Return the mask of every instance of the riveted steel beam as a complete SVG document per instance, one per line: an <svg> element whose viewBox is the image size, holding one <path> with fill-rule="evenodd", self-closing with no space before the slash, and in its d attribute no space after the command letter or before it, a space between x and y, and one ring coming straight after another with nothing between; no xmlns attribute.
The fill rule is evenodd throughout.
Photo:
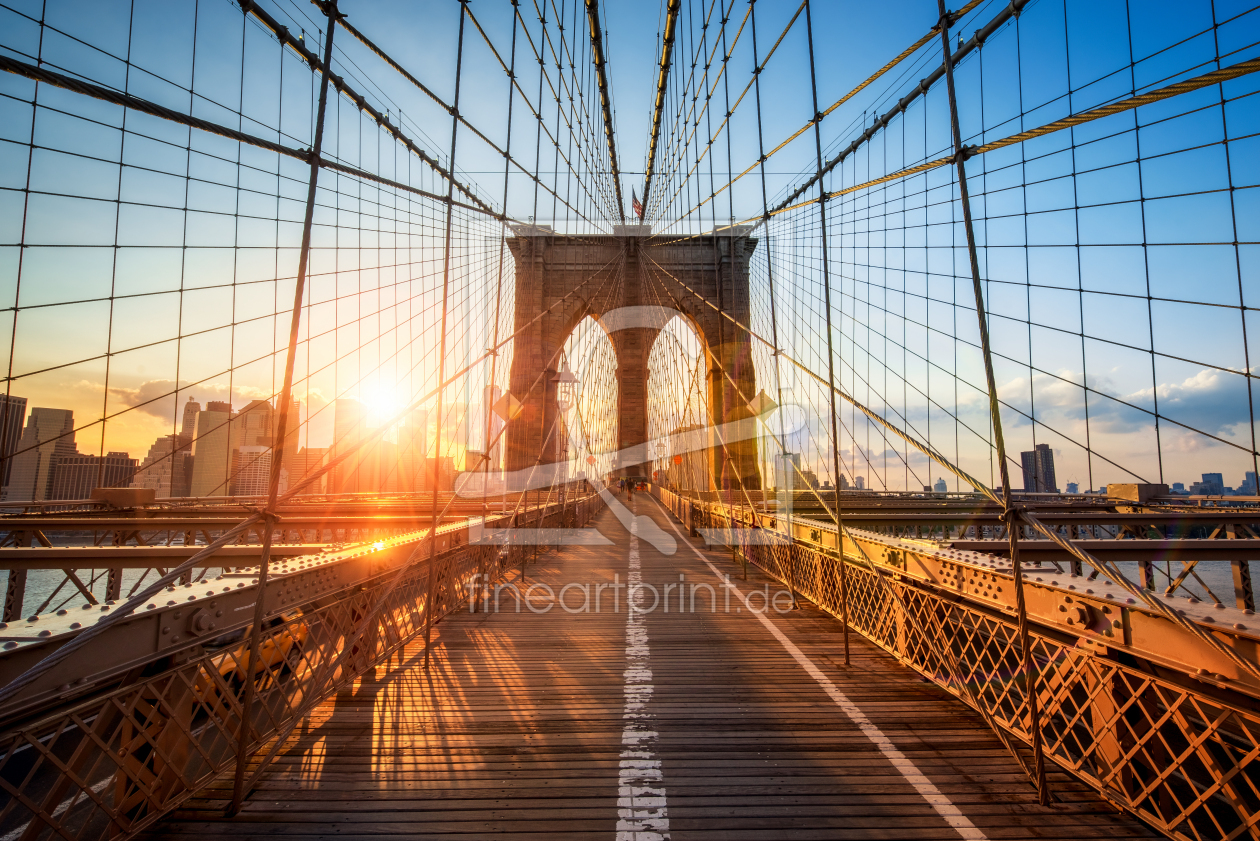
<svg viewBox="0 0 1260 841"><path fill-rule="evenodd" d="M670 0L667 7L666 18L652 123L648 158L645 175L643 202L645 209L648 204L655 165L655 160L665 102L666 88L672 61L672 52L677 22L682 0Z"/></svg>
<svg viewBox="0 0 1260 841"><path fill-rule="evenodd" d="M606 73L606 64L598 6L598 0L586 0L586 7L589 24L593 58L596 70L605 132L610 159L610 163L616 200L616 210L622 222L625 218L624 205L620 184L620 174L616 149L609 88Z"/></svg>

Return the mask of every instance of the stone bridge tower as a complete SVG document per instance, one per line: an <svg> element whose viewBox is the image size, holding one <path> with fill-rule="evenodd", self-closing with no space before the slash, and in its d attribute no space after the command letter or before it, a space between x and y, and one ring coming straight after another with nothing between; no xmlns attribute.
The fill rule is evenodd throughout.
<svg viewBox="0 0 1260 841"><path fill-rule="evenodd" d="M508 243L515 260L516 287L515 346L509 388L524 408L507 426L506 470L533 467L557 413L554 379L560 349L580 320L588 314L609 328L617 325L603 316L626 306L666 306L685 314L702 340L706 361L710 408L718 423L741 419L752 414L727 377L731 377L748 400L757 394L749 336L721 313L744 325L750 325L748 270L758 240L749 236L749 228L683 238L649 237L649 226L615 226L613 235L579 236L557 235L545 226L520 226ZM609 336L617 353L619 449L647 443L647 361L661 325L613 330ZM711 448L708 457L718 488L761 488L755 439L729 445L729 460L720 446ZM652 467L647 464L619 467L618 475L648 475ZM549 452L540 459L544 463L556 460ZM682 284L704 297L703 302Z"/></svg>

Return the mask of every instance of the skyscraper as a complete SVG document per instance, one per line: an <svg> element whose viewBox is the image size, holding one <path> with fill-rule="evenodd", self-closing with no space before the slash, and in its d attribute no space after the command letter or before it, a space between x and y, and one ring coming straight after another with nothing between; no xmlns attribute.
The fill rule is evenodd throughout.
<svg viewBox="0 0 1260 841"><path fill-rule="evenodd" d="M363 407L356 399L336 399L334 406L334 439L330 452L330 459L336 459L348 453L354 453L331 471L330 493L351 493L359 491L361 454L353 452L362 438L364 416Z"/></svg>
<svg viewBox="0 0 1260 841"><path fill-rule="evenodd" d="M191 439L195 431L196 421L196 416L201 410L200 404L194 401L194 398L190 397L188 401L185 405L183 409L181 426L179 434L187 437Z"/></svg>
<svg viewBox="0 0 1260 841"><path fill-rule="evenodd" d="M4 499L9 500L27 500L36 501L50 498L55 465L61 458L76 455L73 414L71 410L35 407L31 412L13 459L9 485L5 488Z"/></svg>
<svg viewBox="0 0 1260 841"><path fill-rule="evenodd" d="M450 456L445 456L440 458L429 458L425 460L424 480L422 490L427 493L432 491L436 481L436 490L440 493L448 493L453 491L455 477L454 458Z"/></svg>
<svg viewBox="0 0 1260 841"><path fill-rule="evenodd" d="M326 463L328 454L328 448L311 448L307 447L300 450L294 457L288 473L289 479L289 488L295 488L297 484ZM322 494L326 485L327 474L315 479L308 485L299 491L299 494Z"/></svg>
<svg viewBox="0 0 1260 841"><path fill-rule="evenodd" d="M264 496L269 493L271 469L273 461L273 451L270 446L260 445L246 445L235 450L231 484L232 496ZM282 470L280 488L281 493L287 488L287 473Z"/></svg>
<svg viewBox="0 0 1260 841"><path fill-rule="evenodd" d="M791 489L799 488L801 484L797 471L799 467L799 455L794 453L781 453L774 453L773 459L774 473L774 486L777 491L781 492Z"/></svg>
<svg viewBox="0 0 1260 841"><path fill-rule="evenodd" d="M0 461L0 486L8 485L11 476L13 457L17 450L24 426L27 406L27 398L8 395L0 395Z"/></svg>
<svg viewBox="0 0 1260 841"><path fill-rule="evenodd" d="M162 498L188 496L192 470L191 435L178 434L160 437L156 440L139 466L132 481L132 487L155 489L155 497ZM194 416L193 429L196 422Z"/></svg>
<svg viewBox="0 0 1260 841"><path fill-rule="evenodd" d="M1191 495L1221 496L1224 492L1223 477L1223 473L1204 473L1200 482L1194 483L1191 487Z"/></svg>
<svg viewBox="0 0 1260 841"><path fill-rule="evenodd" d="M1053 452L1048 445L1043 443L1035 445L1034 450L1021 452L1024 492L1051 493L1059 493L1056 482L1053 458Z"/></svg>
<svg viewBox="0 0 1260 841"><path fill-rule="evenodd" d="M505 423L504 419L492 409L502 397L502 389L497 386L493 387L487 386L484 390L484 403L483 410L488 424L487 429L488 435L482 452L487 452L491 472L497 470L502 461L503 439L501 433Z"/></svg>
<svg viewBox="0 0 1260 841"><path fill-rule="evenodd" d="M235 415L229 402L210 401L204 411L197 412L192 479L190 489L190 496L198 497L227 495L229 491L229 477L232 466L234 437L233 423Z"/></svg>
<svg viewBox="0 0 1260 841"><path fill-rule="evenodd" d="M692 489L702 491L708 491L713 489L710 461L710 453L706 447L683 453L676 453L669 457L669 462L665 475L671 485L681 489ZM689 425L676 428L671 432L671 436L706 432L708 428L697 425ZM775 470L781 470L782 464L780 459Z"/></svg>
<svg viewBox="0 0 1260 841"><path fill-rule="evenodd" d="M397 454L397 489L404 493L417 493L424 487L425 458L427 453L428 427L428 413L423 410L415 410L409 414L404 425L400 426L397 432L398 449Z"/></svg>
<svg viewBox="0 0 1260 841"><path fill-rule="evenodd" d="M260 446L269 447L273 444L275 433L275 420L270 402L262 400L253 400L237 413L236 421L233 425L235 430L234 448Z"/></svg>
<svg viewBox="0 0 1260 841"><path fill-rule="evenodd" d="M65 500L81 500L90 498L93 489L100 487L128 487L137 468L137 461L124 452L110 452L105 457L77 454L64 456L58 459L54 467L50 499Z"/></svg>
<svg viewBox="0 0 1260 841"><path fill-rule="evenodd" d="M295 475L295 465L300 446L301 402L295 399L291 403L287 419L287 429L284 436L283 461L282 467L288 473L290 486L294 483ZM278 409L275 414L276 434L279 434L280 413Z"/></svg>

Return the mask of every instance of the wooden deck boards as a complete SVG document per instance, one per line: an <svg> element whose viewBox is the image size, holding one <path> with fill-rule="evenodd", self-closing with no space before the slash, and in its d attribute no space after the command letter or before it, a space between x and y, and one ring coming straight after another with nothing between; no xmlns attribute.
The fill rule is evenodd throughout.
<svg viewBox="0 0 1260 841"><path fill-rule="evenodd" d="M457 613L436 627L432 667L425 673L418 643L389 670L324 703L292 739L235 818L223 818L230 780L202 793L150 833L150 838L379 838L383 835L464 839L502 833L514 838L616 838L626 699L627 629L624 593L617 613L606 589L601 612L535 614L501 600L499 612ZM715 585L718 612L686 612L656 610L645 617L652 693L646 704L673 839L952 839L961 837L764 626L733 600L725 613L717 577L684 545L668 557L639 541L643 582ZM1043 809L1022 774L979 717L854 633L851 667L843 667L839 623L804 602L801 610L770 615L773 622L937 788L985 838L1157 837L1141 823L1117 813L1083 785L1055 770L1050 777L1059 803ZM575 547L547 554L528 570L527 583L609 583L627 580L628 535L606 511L595 524L617 544L612 547ZM704 554L745 591L777 585L752 570L744 583L726 552ZM634 504L673 535L664 512L642 496Z"/></svg>

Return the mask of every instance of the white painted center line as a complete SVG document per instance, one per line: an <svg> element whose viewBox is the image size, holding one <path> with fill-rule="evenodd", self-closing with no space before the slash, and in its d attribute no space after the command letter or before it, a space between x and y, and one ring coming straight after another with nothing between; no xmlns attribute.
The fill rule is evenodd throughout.
<svg viewBox="0 0 1260 841"><path fill-rule="evenodd" d="M962 838L972 841L987 841L986 837L882 732L765 614L764 609L754 608L743 593L725 576L686 538L660 503L653 499L681 540L699 558L772 634L805 671L818 682L821 687L906 780Z"/></svg>
<svg viewBox="0 0 1260 841"><path fill-rule="evenodd" d="M637 520L632 520L630 533L627 580L626 665L623 677L624 687L623 728L619 770L617 841L665 841L670 838L666 796L661 765L654 748L658 736L648 706L654 692L645 615L640 609L645 599L642 586Z"/></svg>

